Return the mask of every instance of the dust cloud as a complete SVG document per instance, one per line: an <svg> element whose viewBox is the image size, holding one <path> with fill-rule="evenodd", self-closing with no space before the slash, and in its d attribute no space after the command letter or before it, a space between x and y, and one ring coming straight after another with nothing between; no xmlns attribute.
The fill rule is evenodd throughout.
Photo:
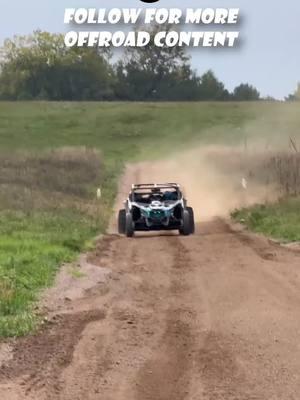
<svg viewBox="0 0 300 400"><path fill-rule="evenodd" d="M249 206L256 203L262 203L273 200L276 196L276 191L262 176L257 169L259 157L257 151L250 153L241 147L211 146L201 146L159 161L144 162L129 166L130 172L126 174L133 180L127 183L128 189L132 183L153 183L176 182L181 185L189 204L194 208L196 221L201 221L210 219L217 216L226 217L232 211L237 208ZM122 192L124 193L124 184Z"/></svg>

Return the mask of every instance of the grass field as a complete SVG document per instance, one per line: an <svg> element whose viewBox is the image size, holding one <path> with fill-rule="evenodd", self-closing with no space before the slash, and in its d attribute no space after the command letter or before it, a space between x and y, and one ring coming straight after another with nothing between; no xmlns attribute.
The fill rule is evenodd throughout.
<svg viewBox="0 0 300 400"><path fill-rule="evenodd" d="M289 135L297 136L300 124L300 115L297 104L263 103L163 103L159 104L123 103L4 103L0 104L0 299L0 336L16 336L25 334L33 329L39 320L32 309L41 289L51 284L59 265L74 258L96 234L105 231L111 211L111 206L115 195L117 180L125 161L158 158L194 144L236 144L264 140L264 144L287 143ZM103 188L103 197L100 202L94 197L98 186Z"/></svg>
<svg viewBox="0 0 300 400"><path fill-rule="evenodd" d="M106 161L114 163L133 158L143 158L157 152L169 151L173 147L182 146L197 141L212 143L219 142L236 144L246 137L261 137L274 139L276 132L278 140L282 135L297 134L300 120L298 104L268 103L163 103L156 104L148 103L29 103L0 103L0 148L9 150L26 149L30 151L68 146L84 146L101 149L105 156Z"/></svg>
<svg viewBox="0 0 300 400"><path fill-rule="evenodd" d="M261 233L283 242L300 242L300 198L285 198L276 203L265 205L259 205L246 209L237 210L233 214L234 219L247 225L252 230L258 233Z"/></svg>

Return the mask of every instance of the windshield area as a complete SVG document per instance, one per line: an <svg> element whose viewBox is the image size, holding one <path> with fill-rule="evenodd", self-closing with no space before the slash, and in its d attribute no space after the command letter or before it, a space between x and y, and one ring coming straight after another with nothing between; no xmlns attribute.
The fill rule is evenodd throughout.
<svg viewBox="0 0 300 400"><path fill-rule="evenodd" d="M133 192L132 200L136 202L145 204L149 204L154 201L165 202L169 202L176 201L180 199L180 195L178 191L176 190L168 190L164 191L155 189L149 192L138 192L140 191Z"/></svg>

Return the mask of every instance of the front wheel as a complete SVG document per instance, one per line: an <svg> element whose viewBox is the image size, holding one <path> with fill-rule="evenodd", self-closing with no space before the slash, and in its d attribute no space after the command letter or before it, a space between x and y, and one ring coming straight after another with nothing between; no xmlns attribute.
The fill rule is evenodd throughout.
<svg viewBox="0 0 300 400"><path fill-rule="evenodd" d="M187 210L189 214L190 220L190 233L193 234L195 233L195 226L194 215L194 211L192 207L187 207Z"/></svg>
<svg viewBox="0 0 300 400"><path fill-rule="evenodd" d="M125 233L127 237L133 237L134 233L134 224L133 220L132 215L131 213L127 213L126 216L126 226Z"/></svg>
<svg viewBox="0 0 300 400"><path fill-rule="evenodd" d="M126 211L127 210L123 209L119 211L118 220L118 233L121 234L125 234L126 230Z"/></svg>
<svg viewBox="0 0 300 400"><path fill-rule="evenodd" d="M179 233L182 235L187 236L191 234L191 221L190 214L186 208L184 211L183 209L183 217L182 226L179 230Z"/></svg>

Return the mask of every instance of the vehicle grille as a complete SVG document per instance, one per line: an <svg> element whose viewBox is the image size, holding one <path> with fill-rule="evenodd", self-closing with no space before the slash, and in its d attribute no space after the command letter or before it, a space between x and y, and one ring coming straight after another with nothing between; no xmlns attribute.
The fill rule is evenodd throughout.
<svg viewBox="0 0 300 400"><path fill-rule="evenodd" d="M165 217L165 214L163 210L152 210L150 213L150 218L156 220L160 220Z"/></svg>

